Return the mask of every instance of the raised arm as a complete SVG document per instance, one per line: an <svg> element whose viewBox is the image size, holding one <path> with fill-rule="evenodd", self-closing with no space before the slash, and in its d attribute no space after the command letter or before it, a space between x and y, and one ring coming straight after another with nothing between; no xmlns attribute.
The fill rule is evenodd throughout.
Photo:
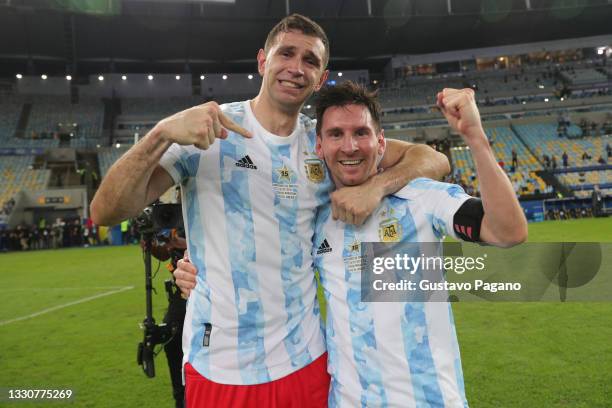
<svg viewBox="0 0 612 408"><path fill-rule="evenodd" d="M385 154L380 164L384 171L377 174L361 185L344 187L331 194L332 206L332 214L335 219L339 219L347 223L361 225L378 206L383 197L396 192L402 188L410 181L419 177L426 177L439 180L450 172L450 166L446 156L423 144L415 144L387 138Z"/></svg>
<svg viewBox="0 0 612 408"><path fill-rule="evenodd" d="M480 240L497 246L507 247L522 243L527 237L527 223L523 212L508 177L497 163L484 131L474 97L474 91L468 88L460 90L448 88L437 94L437 103L452 128L460 134L470 149L475 164L484 212L484 217L481 224L480 235Z"/></svg>
<svg viewBox="0 0 612 408"><path fill-rule="evenodd" d="M125 219L138 215L144 207L156 199L174 184L172 178L159 164L161 157L174 142L183 145L192 145L205 150L214 142L215 138L226 138L228 129L250 138L250 133L236 124L223 114L219 106L214 101L182 111L162 120L138 143L122 156L111 168L103 180L91 204L91 218L98 225L114 225Z"/></svg>

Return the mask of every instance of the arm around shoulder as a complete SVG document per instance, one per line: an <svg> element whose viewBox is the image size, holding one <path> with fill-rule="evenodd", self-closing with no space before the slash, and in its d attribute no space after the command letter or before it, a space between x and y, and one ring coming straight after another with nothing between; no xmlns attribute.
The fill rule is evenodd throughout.
<svg viewBox="0 0 612 408"><path fill-rule="evenodd" d="M439 180L450 173L450 166L448 158L443 154L424 144L415 144L388 138L386 150L380 165L385 171L377 176L385 186L385 195L397 192L413 179L421 177L426 177L435 180Z"/></svg>
<svg viewBox="0 0 612 408"><path fill-rule="evenodd" d="M384 156L380 164L384 171L373 176L361 185L345 187L335 191L331 195L333 218L351 224L361 225L378 206L383 198L400 190L412 180L419 177L440 178L449 173L450 167L446 156L425 145L418 145L396 140L387 140Z"/></svg>

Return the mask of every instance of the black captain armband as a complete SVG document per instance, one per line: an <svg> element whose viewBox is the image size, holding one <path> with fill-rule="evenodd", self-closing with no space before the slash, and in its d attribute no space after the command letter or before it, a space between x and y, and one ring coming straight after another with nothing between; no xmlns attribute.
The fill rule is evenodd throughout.
<svg viewBox="0 0 612 408"><path fill-rule="evenodd" d="M475 242L480 242L480 235L481 225L484 215L484 210L481 199L475 198L470 198L464 202L460 208L456 212L453 219L453 228L457 236L464 241Z"/></svg>

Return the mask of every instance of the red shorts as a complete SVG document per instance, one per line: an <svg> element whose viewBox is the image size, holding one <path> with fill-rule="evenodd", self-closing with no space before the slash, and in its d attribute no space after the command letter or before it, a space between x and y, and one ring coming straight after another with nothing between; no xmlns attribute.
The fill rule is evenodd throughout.
<svg viewBox="0 0 612 408"><path fill-rule="evenodd" d="M185 388L186 408L195 408L209 407L218 408L240 407L269 408L320 408L327 407L330 377L327 371L327 352L307 366L289 375L271 382L252 385L239 385L221 384L210 381L201 375L188 363L184 367L186 384Z"/></svg>

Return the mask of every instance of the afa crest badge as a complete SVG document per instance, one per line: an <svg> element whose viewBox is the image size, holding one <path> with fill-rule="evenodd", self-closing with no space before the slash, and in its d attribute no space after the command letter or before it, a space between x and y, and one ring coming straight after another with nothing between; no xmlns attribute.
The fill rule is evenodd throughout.
<svg viewBox="0 0 612 408"><path fill-rule="evenodd" d="M402 231L401 226L397 218L388 218L379 223L379 238L381 242L399 242L402 237Z"/></svg>
<svg viewBox="0 0 612 408"><path fill-rule="evenodd" d="M318 159L306 159L305 162L305 169L307 178L312 182L316 183L320 183L324 181L325 177L325 173L322 160Z"/></svg>

